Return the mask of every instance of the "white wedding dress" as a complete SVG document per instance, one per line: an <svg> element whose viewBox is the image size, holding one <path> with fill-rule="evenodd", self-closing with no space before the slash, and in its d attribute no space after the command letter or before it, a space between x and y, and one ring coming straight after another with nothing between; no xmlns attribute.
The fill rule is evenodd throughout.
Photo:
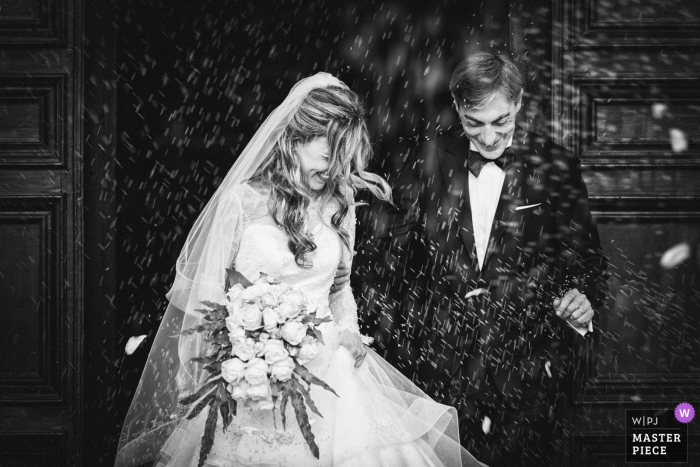
<svg viewBox="0 0 700 467"><path fill-rule="evenodd" d="M239 404L237 415L224 433L220 416L213 447L204 466L251 466L311 467L316 466L399 467L479 465L459 444L457 416L453 408L434 402L378 355L370 350L362 366L355 369L353 359L347 349L337 344L340 330L344 328L357 332L357 310L349 284L329 298L329 292L339 263L350 265L352 256L337 233L330 226L331 218L339 206L334 200L323 208L313 204L309 209L307 226L318 248L306 256L313 264L309 269L297 266L283 229L276 225L268 212L266 195L246 184L235 188L224 203L237 217L227 223L234 231L232 244L235 268L252 281L263 272L303 291L309 300L309 310L317 309L317 317L332 315L334 321L320 326L325 343L318 357L306 365L309 370L327 383L338 393L338 397L317 386L312 387L311 394L323 418L308 411L320 458L314 457L302 436L290 403L286 410L286 431L282 426L279 411L274 422L272 411L254 411ZM181 423L163 446L158 466L198 466L202 433L207 413L206 409L194 419ZM219 271L211 271L209 287L204 287L200 299L213 299L223 293ZM354 207L350 207L342 226L354 241L355 220Z"/></svg>

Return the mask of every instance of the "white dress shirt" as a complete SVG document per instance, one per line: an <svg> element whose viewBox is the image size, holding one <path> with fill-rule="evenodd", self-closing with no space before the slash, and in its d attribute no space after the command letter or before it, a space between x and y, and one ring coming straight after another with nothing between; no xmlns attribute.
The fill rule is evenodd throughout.
<svg viewBox="0 0 700 467"><path fill-rule="evenodd" d="M476 250L479 266L482 270L489 241L494 218L499 201L506 172L494 163L488 163L482 167L478 178L469 172L469 191ZM478 152L475 146L470 141L470 150ZM511 147L513 137L512 136L506 147Z"/></svg>

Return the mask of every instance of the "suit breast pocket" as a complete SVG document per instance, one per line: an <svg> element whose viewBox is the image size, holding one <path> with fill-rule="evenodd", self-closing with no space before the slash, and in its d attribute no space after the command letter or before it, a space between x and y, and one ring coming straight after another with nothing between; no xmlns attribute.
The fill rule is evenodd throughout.
<svg viewBox="0 0 700 467"><path fill-rule="evenodd" d="M547 225L549 224L548 219L551 219L551 213L548 208L550 207L549 203L544 202L533 206L525 205L525 209L521 209L516 211L513 224L516 226L517 232L525 238L530 239L534 239L542 235L544 231L548 229Z"/></svg>
<svg viewBox="0 0 700 467"><path fill-rule="evenodd" d="M523 205L517 208L515 213L519 213L522 219L529 219L535 217L543 217L548 211L549 203L544 202L542 203L535 203L527 205Z"/></svg>

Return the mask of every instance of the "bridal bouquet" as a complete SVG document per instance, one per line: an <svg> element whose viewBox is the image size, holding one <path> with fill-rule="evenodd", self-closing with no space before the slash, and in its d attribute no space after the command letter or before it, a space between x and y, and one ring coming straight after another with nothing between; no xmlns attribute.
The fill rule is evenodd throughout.
<svg viewBox="0 0 700 467"><path fill-rule="evenodd" d="M318 318L307 310L307 301L303 293L285 285L275 278L262 274L252 283L235 270L227 270L228 280L225 300L221 303L203 302L205 308L197 310L203 314L203 324L183 331L182 335L205 332L205 342L210 344L207 353L191 360L203 365L210 375L197 392L179 401L186 410L186 417L191 420L205 408L209 407L202 443L199 466L202 466L213 444L217 421L220 413L224 430L229 426L239 403L257 410L265 410L280 411L282 423L286 430L286 405L291 402L301 431L314 456L319 458L319 450L312 433L306 408L321 416L309 393L310 385L316 384L337 395L327 384L309 372L303 365L315 358L323 341L318 325L330 321L330 317Z"/></svg>

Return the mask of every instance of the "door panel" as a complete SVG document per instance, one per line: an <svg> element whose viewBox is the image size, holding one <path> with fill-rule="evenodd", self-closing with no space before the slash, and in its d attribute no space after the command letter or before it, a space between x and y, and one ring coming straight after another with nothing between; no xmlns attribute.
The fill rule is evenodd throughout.
<svg viewBox="0 0 700 467"><path fill-rule="evenodd" d="M59 313L64 309L57 301L60 295L57 286L60 273L57 269L62 251L59 232L64 228L60 217L63 212L61 198L15 196L4 198L0 210L0 237L4 243L0 253L0 276L2 280L3 336L0 340L0 398L6 400L61 401L64 389L60 376L64 365L58 338L67 319Z"/></svg>
<svg viewBox="0 0 700 467"><path fill-rule="evenodd" d="M0 328L0 465L80 466L81 440L80 430L82 413L80 376L82 365L82 215L81 114L82 108L81 33L81 6L79 1L36 0L32 1L10 0L2 3L0 14L0 320L3 324Z"/></svg>

